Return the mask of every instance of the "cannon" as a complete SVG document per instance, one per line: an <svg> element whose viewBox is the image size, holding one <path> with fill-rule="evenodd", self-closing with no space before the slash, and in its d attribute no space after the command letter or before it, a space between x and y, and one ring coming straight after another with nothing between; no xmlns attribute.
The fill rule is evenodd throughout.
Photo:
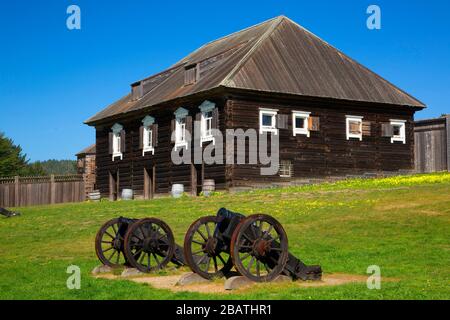
<svg viewBox="0 0 450 320"><path fill-rule="evenodd" d="M321 280L322 270L320 266L308 266L288 251L288 239L285 231L281 224L271 216L263 214L257 214L246 217L241 214L223 208L218 211L216 216L206 216L195 221L189 228L185 236L184 245L184 255L191 270L206 279L212 279L227 276L233 267L242 275L255 282L268 282L273 280L281 274L287 275L294 280Z"/></svg>
<svg viewBox="0 0 450 320"><path fill-rule="evenodd" d="M154 218L135 219L120 217L108 221L100 228L96 235L95 246L97 256L103 264L113 268L125 265L133 267L142 272L147 273L163 269L170 262L182 267L186 262L183 255L183 248L175 243L173 234L170 228L164 221Z"/></svg>
<svg viewBox="0 0 450 320"><path fill-rule="evenodd" d="M6 216L8 218L16 216L20 216L21 214L18 212L16 212L10 211L4 208L0 207L0 214Z"/></svg>

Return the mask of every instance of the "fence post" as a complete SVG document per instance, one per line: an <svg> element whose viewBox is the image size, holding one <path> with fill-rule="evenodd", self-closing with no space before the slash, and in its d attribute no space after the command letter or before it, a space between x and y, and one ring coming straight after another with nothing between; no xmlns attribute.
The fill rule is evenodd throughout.
<svg viewBox="0 0 450 320"><path fill-rule="evenodd" d="M20 202L19 189L20 191L19 185L20 183L19 176L15 176L14 179L14 184L15 188L14 195L14 205L15 207L19 207L20 206Z"/></svg>
<svg viewBox="0 0 450 320"><path fill-rule="evenodd" d="M55 180L54 174L53 173L50 177L50 190L51 204L55 204L56 193Z"/></svg>
<svg viewBox="0 0 450 320"><path fill-rule="evenodd" d="M447 155L447 169L450 173L450 114L447 114L446 117L446 131Z"/></svg>

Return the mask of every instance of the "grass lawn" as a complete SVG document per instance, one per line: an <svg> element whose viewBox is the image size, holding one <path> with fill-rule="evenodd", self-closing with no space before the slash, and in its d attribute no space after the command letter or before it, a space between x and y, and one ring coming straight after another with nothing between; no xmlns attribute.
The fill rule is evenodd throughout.
<svg viewBox="0 0 450 320"><path fill-rule="evenodd" d="M21 208L22 216L8 219L0 217L0 299L253 299L450 299L450 174L434 174L376 180L353 180L331 184L256 191L234 195L221 194L208 198L159 199L150 201L84 203ZM264 285L244 293L222 296L160 290L125 280L115 281L90 277L90 271L99 264L94 251L94 236L103 222L117 216L141 217L152 216L165 220L174 231L177 243L181 244L185 232L192 221L203 215L214 215L221 206L244 214L265 213L275 216L284 226L289 238L290 250L309 264L320 264L326 273L341 273L365 275L368 265L379 265L384 277L395 278L399 281L382 282L382 290L369 290L364 282L331 287L300 288L292 284ZM81 290L66 289L67 267L73 264L80 266L82 271Z"/></svg>

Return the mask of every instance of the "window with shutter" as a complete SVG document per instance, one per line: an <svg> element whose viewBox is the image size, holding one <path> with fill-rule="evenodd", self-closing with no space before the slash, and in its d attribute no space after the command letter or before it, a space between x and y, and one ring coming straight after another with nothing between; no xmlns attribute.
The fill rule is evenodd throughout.
<svg viewBox="0 0 450 320"><path fill-rule="evenodd" d="M212 141L215 143L213 132L214 126L216 125L217 119L215 119L214 116L217 118L218 114L214 103L209 101L204 101L199 107L201 112L200 119L200 130L201 134L200 135L201 139L200 144L202 146L203 142Z"/></svg>
<svg viewBox="0 0 450 320"><path fill-rule="evenodd" d="M111 139L110 143L112 144L112 149L111 147L112 155L112 161L119 157L122 161L123 155L125 139L124 140L125 134L123 128L123 126L117 123L110 129L112 130Z"/></svg>
<svg viewBox="0 0 450 320"><path fill-rule="evenodd" d="M179 108L174 114L175 114L175 150L179 147L188 147L188 143L186 139L186 119L188 115L188 111L187 110L183 108Z"/></svg>
<svg viewBox="0 0 450 320"><path fill-rule="evenodd" d="M293 119L293 136L300 135L305 135L310 138L309 121L310 117L310 113L309 112L297 111L293 111L292 115Z"/></svg>
<svg viewBox="0 0 450 320"><path fill-rule="evenodd" d="M392 129L391 143L397 142L401 142L406 145L406 121L404 120L390 120L390 124Z"/></svg>
<svg viewBox="0 0 450 320"><path fill-rule="evenodd" d="M349 140L353 138L362 141L362 123L363 117L355 116L346 116L346 130L347 140Z"/></svg>
<svg viewBox="0 0 450 320"><path fill-rule="evenodd" d="M151 152L153 155L155 151L154 146L155 148L154 141L154 136L153 138L154 133L153 129L155 120L154 118L150 116L146 116L142 121L143 126L142 133L142 155L144 156L146 152Z"/></svg>

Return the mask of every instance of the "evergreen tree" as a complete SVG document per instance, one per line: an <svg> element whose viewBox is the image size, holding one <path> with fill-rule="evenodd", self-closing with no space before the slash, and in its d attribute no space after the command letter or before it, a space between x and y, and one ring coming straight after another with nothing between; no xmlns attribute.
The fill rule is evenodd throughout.
<svg viewBox="0 0 450 320"><path fill-rule="evenodd" d="M42 167L29 165L28 161L26 158L26 154L23 153L20 145L15 145L12 139L8 138L2 133L0 131L0 177L9 176L13 176L20 175L18 176L37 175L44 175L45 173Z"/></svg>

